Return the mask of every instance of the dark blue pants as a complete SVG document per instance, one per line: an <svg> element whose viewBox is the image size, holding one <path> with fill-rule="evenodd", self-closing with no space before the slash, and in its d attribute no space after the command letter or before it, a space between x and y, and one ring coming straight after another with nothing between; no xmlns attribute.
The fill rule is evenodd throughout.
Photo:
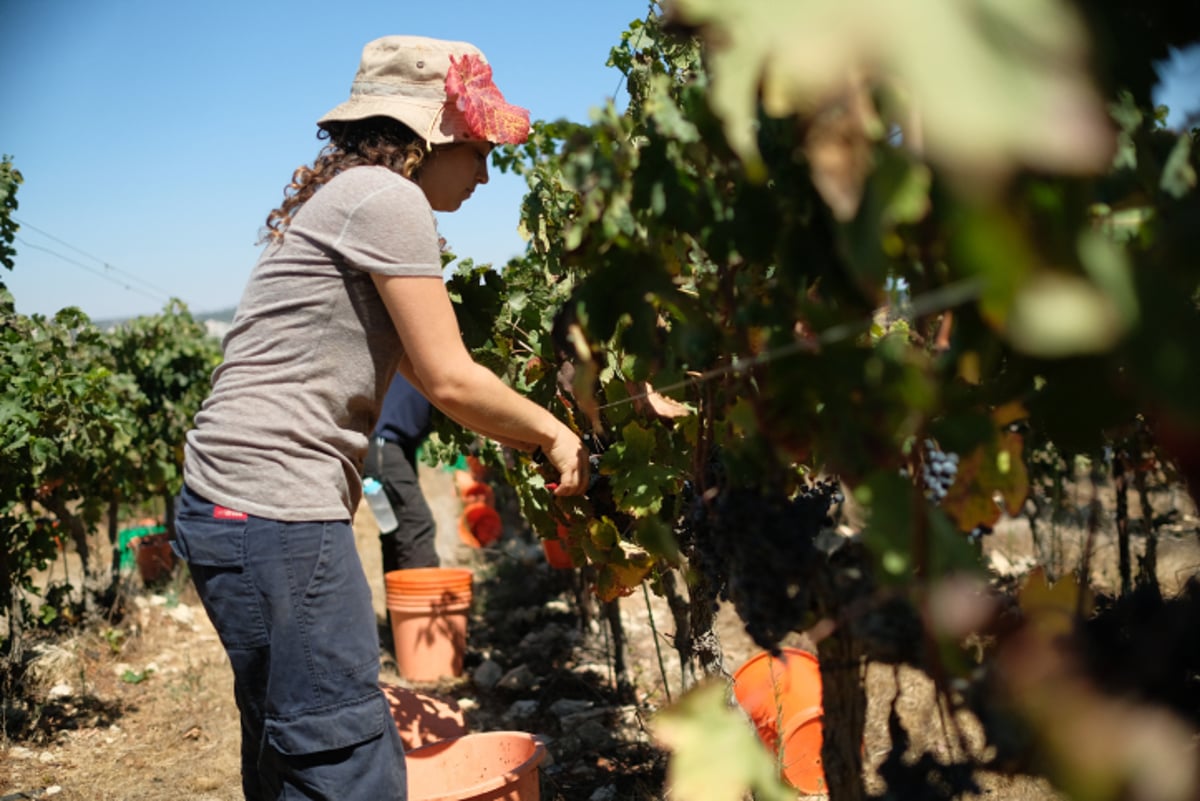
<svg viewBox="0 0 1200 801"><path fill-rule="evenodd" d="M364 475L376 478L382 484L399 525L393 532L381 532L382 567L385 573L393 570L439 566L439 557L436 550L436 524L420 486L417 470L416 446L404 446L380 437L372 437L365 460Z"/></svg>
<svg viewBox="0 0 1200 801"><path fill-rule="evenodd" d="M175 552L186 561L201 600L232 662L236 699L241 714L243 790L247 800L337 799L341 801L405 801L406 781L403 747L378 683L379 645L371 594L355 546L350 521L283 522L255 517L214 505L184 487L177 501Z"/></svg>

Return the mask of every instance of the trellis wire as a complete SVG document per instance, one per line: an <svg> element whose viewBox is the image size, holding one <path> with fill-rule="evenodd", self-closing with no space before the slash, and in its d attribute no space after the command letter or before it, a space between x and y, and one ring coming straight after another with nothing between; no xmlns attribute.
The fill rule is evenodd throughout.
<svg viewBox="0 0 1200 801"><path fill-rule="evenodd" d="M834 344L871 330L872 320L848 322L832 326L811 339L798 341L757 354L744 360L734 354L729 364L708 370L684 380L599 405L598 410L647 399L653 394L661 395L702 384L720 377L745 373L776 360L821 346ZM915 317L950 309L976 299L982 291L983 283L980 278L970 278L933 290L915 298L909 304L910 314Z"/></svg>

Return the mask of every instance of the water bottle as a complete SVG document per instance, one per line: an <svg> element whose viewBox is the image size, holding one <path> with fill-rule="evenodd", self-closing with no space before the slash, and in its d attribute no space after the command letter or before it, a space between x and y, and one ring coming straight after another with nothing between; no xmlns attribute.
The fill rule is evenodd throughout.
<svg viewBox="0 0 1200 801"><path fill-rule="evenodd" d="M363 481L363 489L369 505L382 533L387 534L397 529L399 525L394 513L391 503L387 496L381 483L373 477L366 477Z"/></svg>

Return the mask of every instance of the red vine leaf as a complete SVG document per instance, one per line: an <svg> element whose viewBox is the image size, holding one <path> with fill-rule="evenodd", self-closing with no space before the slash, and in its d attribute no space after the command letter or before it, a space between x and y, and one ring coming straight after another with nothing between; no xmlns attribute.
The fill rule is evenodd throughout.
<svg viewBox="0 0 1200 801"><path fill-rule="evenodd" d="M684 404L662 395L651 386L649 382L644 381L640 382L627 381L626 386L635 405L640 413L670 420L688 416L692 413L692 409Z"/></svg>
<svg viewBox="0 0 1200 801"><path fill-rule="evenodd" d="M527 140L530 127L530 111L507 102L493 81L491 67L478 56L469 53L458 60L450 55L450 65L445 82L445 91L465 117L471 134L497 144L520 144Z"/></svg>

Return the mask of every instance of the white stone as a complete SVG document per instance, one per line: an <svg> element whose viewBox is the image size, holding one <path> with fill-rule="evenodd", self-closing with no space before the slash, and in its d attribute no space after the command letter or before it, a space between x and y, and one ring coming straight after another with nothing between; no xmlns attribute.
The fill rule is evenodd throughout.
<svg viewBox="0 0 1200 801"><path fill-rule="evenodd" d="M543 605L544 612L559 614L570 614L571 611L570 606L565 600L559 599L552 599Z"/></svg>
<svg viewBox="0 0 1200 801"><path fill-rule="evenodd" d="M168 614L174 620L182 625L192 625L195 618L195 611L193 607L185 604L181 604L171 609Z"/></svg>

